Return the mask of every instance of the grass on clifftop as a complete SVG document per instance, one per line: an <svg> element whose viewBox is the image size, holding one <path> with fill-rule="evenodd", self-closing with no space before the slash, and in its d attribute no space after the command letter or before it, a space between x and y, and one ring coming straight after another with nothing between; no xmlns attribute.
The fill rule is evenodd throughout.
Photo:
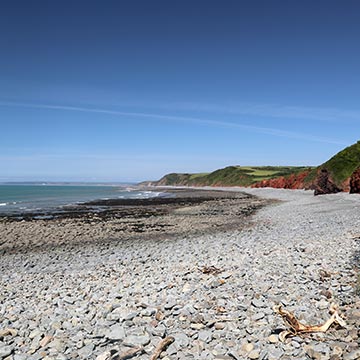
<svg viewBox="0 0 360 360"><path fill-rule="evenodd" d="M327 161L318 167L313 169L306 178L305 181L306 183L311 184L315 179L320 168L321 169L326 169L330 174L331 178L335 183L338 187L342 188L345 181L350 178L352 174L356 169L360 167L360 140L358 142L346 148L339 152Z"/></svg>
<svg viewBox="0 0 360 360"><path fill-rule="evenodd" d="M258 166L254 167L248 166L231 166L209 173L187 174L178 174L174 173L166 175L157 183L160 185L178 185L221 186L219 185L228 186L248 186L260 181L282 176L286 176L309 169L307 167L275 166Z"/></svg>

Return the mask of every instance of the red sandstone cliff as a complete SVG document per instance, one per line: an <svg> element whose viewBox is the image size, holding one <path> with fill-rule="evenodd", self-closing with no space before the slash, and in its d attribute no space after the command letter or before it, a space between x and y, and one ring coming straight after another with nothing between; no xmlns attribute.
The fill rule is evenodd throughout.
<svg viewBox="0 0 360 360"><path fill-rule="evenodd" d="M307 187L304 182L305 178L309 175L310 171L310 170L302 172L301 172L297 174L292 174L288 176L285 177L283 176L276 178L271 179L263 180L252 185L251 187L259 188L264 187L280 188L289 189L303 189Z"/></svg>

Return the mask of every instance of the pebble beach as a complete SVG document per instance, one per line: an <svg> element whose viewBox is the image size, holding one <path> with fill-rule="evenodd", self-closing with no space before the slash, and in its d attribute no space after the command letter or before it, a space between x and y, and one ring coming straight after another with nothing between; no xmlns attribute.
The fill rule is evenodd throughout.
<svg viewBox="0 0 360 360"><path fill-rule="evenodd" d="M221 192L206 188L206 196L200 190L176 196L187 199L170 205L133 206L130 211L120 207L104 216L95 214L47 220L16 221L8 219L0 220L0 359L12 360L129 359L154 360L160 344L169 339L168 343L157 356L163 360L208 359L226 360L253 359L281 360L292 359L360 359L359 335L360 313L360 282L358 276L360 240L360 196L343 193L315 197L312 192L296 190L228 188ZM272 308L279 303L305 324L321 324L329 318L330 303L336 303L346 322L346 328L332 327L325 333L295 334L282 342L278 334L288 327ZM196 193L207 201L189 200Z"/></svg>

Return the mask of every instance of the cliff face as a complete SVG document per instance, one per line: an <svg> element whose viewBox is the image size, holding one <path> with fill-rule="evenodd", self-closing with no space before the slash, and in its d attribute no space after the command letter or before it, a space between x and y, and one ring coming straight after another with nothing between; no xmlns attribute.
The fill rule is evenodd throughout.
<svg viewBox="0 0 360 360"><path fill-rule="evenodd" d="M309 175L310 171L311 170L307 171L304 171L297 174L292 174L288 176L283 176L271 179L269 179L263 180L252 185L251 187L257 188L266 187L278 188L291 189L302 189L306 188L304 181L305 178Z"/></svg>
<svg viewBox="0 0 360 360"><path fill-rule="evenodd" d="M315 195L335 193L342 191L349 191L352 193L360 193L360 140L358 142L344 149L339 152L326 162L315 169L305 174L305 172L296 175L283 178L282 177L263 181L254 185L257 187L266 186L282 188L299 189L299 188L308 189L313 189Z"/></svg>
<svg viewBox="0 0 360 360"><path fill-rule="evenodd" d="M154 185L170 185L174 186L178 185L191 186L234 186L267 187L291 189L312 189L316 195L335 193L342 191L349 191L352 193L360 193L360 140L358 142L346 148L339 152L326 162L316 168L298 167L284 167L264 166L260 167L238 166L230 166L223 169L216 170L212 173L196 174L168 174L158 181L151 184Z"/></svg>

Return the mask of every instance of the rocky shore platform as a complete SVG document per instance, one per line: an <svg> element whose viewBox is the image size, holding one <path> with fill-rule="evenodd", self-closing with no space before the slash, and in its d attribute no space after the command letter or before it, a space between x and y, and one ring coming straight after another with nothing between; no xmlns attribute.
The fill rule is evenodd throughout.
<svg viewBox="0 0 360 360"><path fill-rule="evenodd" d="M1 218L0 223L0 359L12 360L129 359L215 359L219 360L258 359L346 359L359 359L360 285L358 274L360 239L360 196L342 193L315 197L311 192L292 190L258 189L228 189L224 191L179 189L173 191L174 197L128 204L99 202L84 205L82 209L46 218ZM335 302L346 322L346 328L331 327L326 333L295 334L281 343L278 333L289 328L272 308L280 304L304 323L312 325L322 324L329 318L328 309Z"/></svg>

